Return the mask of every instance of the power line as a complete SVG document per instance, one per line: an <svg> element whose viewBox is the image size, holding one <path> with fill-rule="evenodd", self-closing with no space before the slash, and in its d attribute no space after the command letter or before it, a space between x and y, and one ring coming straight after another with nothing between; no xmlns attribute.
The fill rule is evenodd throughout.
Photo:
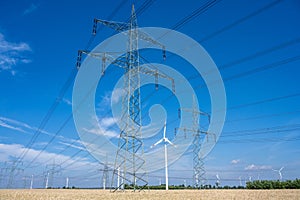
<svg viewBox="0 0 300 200"><path fill-rule="evenodd" d="M269 142L267 143L274 142L291 142L298 141L300 140L300 136L296 136L298 137L292 137L276 138L264 138L248 139L244 139L228 140L222 140L217 143L221 144L225 144L234 143L238 144L247 143L262 143Z"/></svg>
<svg viewBox="0 0 300 200"><path fill-rule="evenodd" d="M25 150L18 159L22 160L26 155L28 152L30 148L36 140L39 135L40 135L41 131L46 125L55 110L58 105L62 100L66 92L69 88L75 77L77 70L78 69L74 68L73 69L69 77L59 93L58 97L54 103L53 103L48 112L44 118L38 129L27 146L26 146ZM67 118L67 119L55 134L55 135L51 137L50 141L45 145L36 157L34 157L33 161L31 161L27 167L31 165L41 154L54 140L61 130L65 127L72 117L72 115ZM108 17L113 18L124 4L128 1L127 0L123 0L113 11ZM95 37L91 36L91 38L88 43L86 47L86 49L88 49ZM144 8L144 12L145 10L147 8Z"/></svg>
<svg viewBox="0 0 300 200"><path fill-rule="evenodd" d="M259 104L270 102L274 101L281 100L289 98L296 97L300 95L300 93L295 93L297 94L291 94L283 96L267 99L263 100L250 103L238 105L236 106L229 107L226 109L234 109L246 107ZM284 62L280 61L279 63L286 63L286 61ZM75 155L76 155L82 151L81 149L81 151L76 153ZM233 78L229 78L231 79L227 79L230 80L235 79ZM291 59L292 62L295 59ZM163 100L163 102L167 101L165 100L167 99ZM173 96L172 94L171 98Z"/></svg>
<svg viewBox="0 0 300 200"><path fill-rule="evenodd" d="M208 2L194 11L188 16L181 20L176 24L173 27L173 29L177 29L177 28L181 27L193 19L198 16L212 6L219 2L220 1L212 1ZM138 8L137 12L139 15L143 13L149 6L154 3L154 1L148 0L144 2L141 7ZM119 5L111 14L109 17L113 18L113 17L120 8L124 5L126 1L124 0ZM49 143L42 149L43 152L54 139L60 131L58 131L51 139ZM38 158L41 153L41 151L34 159L34 161ZM86 48L86 49L90 48L88 47L91 43L91 40L90 40ZM56 105L52 112L54 111L57 105ZM64 122L63 127L67 124L65 123ZM67 121L71 120L70 119L70 117L69 117ZM94 38L92 35L91 38ZM66 89L68 89L69 85L68 86ZM47 123L46 121L45 125ZM36 140L35 138L34 142Z"/></svg>
<svg viewBox="0 0 300 200"><path fill-rule="evenodd" d="M217 31L216 31L209 35L199 41L200 43L210 39L238 25L246 21L259 14L260 14L265 11L273 7L282 1L283 0L276 0L257 10L242 18L226 26L225 26Z"/></svg>
<svg viewBox="0 0 300 200"><path fill-rule="evenodd" d="M277 0L273 2L272 2L269 4L257 10L256 10L248 15L245 16L230 24L225 26L222 28L214 32L203 38L198 42L200 43L206 41L226 31L231 29L240 24L263 12L271 8L282 1L283 0ZM246 58L239 60L241 61L235 61L238 63L229 63L230 66L232 66L250 59L253 59L254 57L252 58ZM257 57L263 55L272 51L276 50L276 47L273 48L275 49L268 52L263 52L259 53L256 55L254 56ZM174 31L175 29L174 27L182 21L184 21L185 18L184 18L181 20L173 26ZM169 58L175 55L173 53L172 55L167 58ZM162 36L160 37L162 37L168 34L168 32ZM193 11L192 13L188 16L192 16L193 15ZM278 48L284 48L284 44L282 47L277 47ZM294 41L294 43L300 42L298 41ZM186 48L190 48L192 46L190 46ZM227 66L224 66L224 68L227 68ZM197 10L201 8L202 6L201 7L197 9ZM291 45L293 44L289 44L287 45ZM162 60L161 63L163 62ZM222 68L221 66L220 69Z"/></svg>
<svg viewBox="0 0 300 200"><path fill-rule="evenodd" d="M176 30L180 29L181 28L188 23L202 14L210 8L212 7L221 1L222 0L211 0L213 1L208 1L195 10L190 14L182 19L174 25L173 25L171 29Z"/></svg>
<svg viewBox="0 0 300 200"><path fill-rule="evenodd" d="M107 19L112 20L116 15L121 8L125 5L128 0L122 0L118 6L114 9L108 17ZM96 34L95 36L93 33L90 37L90 38L85 48L85 50L88 50L92 44L95 39ZM100 31L101 29L101 27L99 27L97 31Z"/></svg>
<svg viewBox="0 0 300 200"><path fill-rule="evenodd" d="M58 97L53 103L45 116L40 124L38 128L35 132L33 136L20 155L17 159L17 160L22 161L24 158L28 153L30 149L37 139L41 132L45 127L57 107L61 102L71 83L73 82L76 70L76 68L73 68L73 69L69 76L67 80L60 91Z"/></svg>
<svg viewBox="0 0 300 200"><path fill-rule="evenodd" d="M282 100L286 99L300 96L300 93L293 93L295 94L290 94L282 96L270 98L254 102L250 103L243 104L229 107L226 109L237 109L246 107L260 104L265 103L276 101Z"/></svg>
<svg viewBox="0 0 300 200"><path fill-rule="evenodd" d="M67 124L70 120L72 117L72 116L71 114L58 130L52 137L50 140L42 149L33 159L27 166L28 168L35 160L36 162L36 160L49 145L53 142L56 137ZM143 6L139 12L140 14L144 12L154 1L146 1L151 3L148 3L141 5ZM70 144L71 146L74 142Z"/></svg>
<svg viewBox="0 0 300 200"><path fill-rule="evenodd" d="M223 132L223 133L220 137L224 138L231 137L245 136L249 136L259 134L277 133L293 131L298 130L300 129L300 124L290 124L292 125L277 126L265 128L258 129L242 130L237 131Z"/></svg>
<svg viewBox="0 0 300 200"><path fill-rule="evenodd" d="M269 102L271 102L286 99L295 97L300 96L300 93L296 93L298 94L293 94L281 96L279 97L271 98L263 100L256 101L251 103L242 104L235 106L227 108L229 109L234 109L246 107L254 105L257 105ZM73 158L81 152L84 150L79 150L68 159L61 163L61 165L62 165L67 162ZM68 167L73 164L72 163L68 163L70 164L64 167L64 168ZM174 121L169 123L170 124L175 122L175 119ZM95 140L93 140L94 142L97 138L95 137ZM73 161L74 164L77 161ZM89 154L87 151L87 155ZM102 145L105 144L104 142ZM143 118L145 116L144 114Z"/></svg>
<svg viewBox="0 0 300 200"><path fill-rule="evenodd" d="M261 115L250 117L238 119L228 120L226 120L226 123L237 122L247 120L252 120L264 118L269 118L274 117L287 115L291 115L295 114L300 113L300 110L295 110L297 111L292 111L284 112L269 114L265 115Z"/></svg>

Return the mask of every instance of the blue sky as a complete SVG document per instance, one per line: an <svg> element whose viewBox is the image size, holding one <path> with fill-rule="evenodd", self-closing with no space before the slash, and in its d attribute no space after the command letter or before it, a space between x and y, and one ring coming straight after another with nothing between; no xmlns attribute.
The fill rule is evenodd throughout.
<svg viewBox="0 0 300 200"><path fill-rule="evenodd" d="M292 179L299 178L299 133L300 117L299 90L300 18L300 2L291 0L284 1L221 1L176 30L188 35L200 43L212 57L219 69L225 84L228 110L225 125L219 141L213 150L205 159L205 166L209 183L214 184L216 180L215 174L219 174L222 184L239 185L239 178L244 179L278 179L278 173L271 170L284 166L282 179ZM35 187L42 187L44 179L43 172L54 162L62 167L61 174L55 179L54 186L63 186L65 177L70 177L70 184L86 187L101 187L102 165L98 164L96 159L89 155L81 143L72 118L68 122L60 131L62 125L72 113L72 83L68 89L62 100L45 126L29 149L24 149L34 134L74 68L77 56L77 50L84 49L90 37L94 18L107 19L121 2L125 2L113 16L113 20L122 21L128 19L132 1L117 1L113 3L106 1L35 1L4 1L0 3L0 87L1 91L0 106L0 165L3 172L10 167L14 159L25 150L29 152L17 167L24 168L24 172L16 175L15 180L35 174ZM153 1L138 17L139 27L158 27L171 28L207 1L187 1ZM163 101L171 93L163 88L149 99L143 100L154 88L149 87L142 90L142 103L146 111L155 103L164 103L170 124L168 128L168 137L174 138L174 129L179 122L177 118L178 102L173 98ZM210 104L207 89L198 87L204 83L200 76L193 78L196 74L185 61L168 53L165 64L174 68L190 79L191 85L196 88L201 109L210 112ZM109 70L103 84L104 90L97 90L96 101L96 109L102 124L111 127L112 134L118 132L118 128L111 122L110 109L105 106L105 100L109 99L112 89L111 84L117 82L113 79L122 75L122 70ZM170 167L170 184L182 184L185 179L188 184L192 184L192 153L187 153ZM111 36L115 32L104 26L97 35L91 46L95 47L98 43ZM157 62L161 62L160 52L144 52L147 59ZM158 171L149 174L151 184L157 184L159 177L163 177L163 171ZM5 173L0 187L5 187L10 173ZM137 11L145 1L135 1ZM55 139L48 146L47 144L57 132ZM148 122L150 118L144 117L144 123ZM272 5L260 12L266 5ZM20 182L15 187L23 187ZM38 158L32 161L39 154Z"/></svg>

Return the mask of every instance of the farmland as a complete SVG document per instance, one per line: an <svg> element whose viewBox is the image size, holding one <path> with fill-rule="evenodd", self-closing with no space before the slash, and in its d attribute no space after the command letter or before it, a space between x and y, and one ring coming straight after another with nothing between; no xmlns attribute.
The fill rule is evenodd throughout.
<svg viewBox="0 0 300 200"><path fill-rule="evenodd" d="M41 189L25 190L22 189L18 190L0 190L0 199L3 200L21 199L24 200L41 200L39 199L48 200L79 200L90 199L88 200L105 199L109 200L116 199L161 199L170 199L174 200L187 199L255 199L287 199L291 200L295 199L300 199L300 190L172 190L166 191L158 190L154 190L138 192L133 192L129 191L112 193L108 191L98 190L73 190L53 189L49 190Z"/></svg>

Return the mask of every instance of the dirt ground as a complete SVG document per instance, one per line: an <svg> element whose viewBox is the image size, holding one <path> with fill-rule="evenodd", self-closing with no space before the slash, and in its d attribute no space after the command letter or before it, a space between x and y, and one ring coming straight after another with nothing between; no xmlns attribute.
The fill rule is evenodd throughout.
<svg viewBox="0 0 300 200"><path fill-rule="evenodd" d="M151 199L155 200L170 199L174 200L191 199L201 199L205 200L214 199L228 199L232 200L234 199L238 200L245 199L249 200L251 199L255 200L259 199L278 200L280 199L285 200L300 200L300 190L171 190L167 191L159 190L155 190L136 192L129 191L112 193L108 190L105 191L101 190L91 190L81 189L83 190L73 189L66 190L60 189L50 189L52 190L38 189L27 190L19 189L21 190L16 189L14 190L0 190L0 200L69 200L94 200L103 199L107 200L124 199L138 199L136 200L145 199Z"/></svg>

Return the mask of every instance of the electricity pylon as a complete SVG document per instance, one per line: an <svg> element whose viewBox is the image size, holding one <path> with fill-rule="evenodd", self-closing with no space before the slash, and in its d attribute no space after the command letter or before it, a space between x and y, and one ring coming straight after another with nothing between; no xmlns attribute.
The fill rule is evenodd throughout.
<svg viewBox="0 0 300 200"><path fill-rule="evenodd" d="M3 188L5 183L4 184L5 179L5 175L4 177L5 173L6 169L7 171L6 167L7 163L5 161L4 164L3 163L0 169L0 188ZM3 185L2 187L2 183L3 181Z"/></svg>
<svg viewBox="0 0 300 200"><path fill-rule="evenodd" d="M54 177L55 174L59 174L61 171L61 166L57 164L56 165L54 161L53 164L46 165L46 171L44 172L45 176L45 189L53 187Z"/></svg>
<svg viewBox="0 0 300 200"><path fill-rule="evenodd" d="M192 127L187 127L177 128L176 131L179 130L184 131L184 132L186 136L186 132L191 133L192 133L193 137L194 137L193 142L193 172L194 170L193 177L194 187L197 188L201 188L202 185L205 185L206 181L205 173L206 175L206 173L204 165L203 157L201 157L200 152L201 148L202 136L203 134L207 134L207 132L200 130L200 115L204 115L208 117L208 121L210 121L210 117L207 113L200 111L197 107L195 96L193 96L193 104L192 108L179 108L178 113L180 118L181 114L180 115L181 111L185 112L189 112L192 113L192 119L193 123Z"/></svg>
<svg viewBox="0 0 300 200"><path fill-rule="evenodd" d="M97 24L102 24L111 28L118 32L123 32L128 36L127 47L127 51L124 55L117 58L113 58L113 53L99 52L91 52L87 50L82 50L78 51L77 66L79 69L81 61L82 53L86 54L89 56L100 59L102 62L102 75L104 75L107 60L111 61L111 64L123 68L124 70L123 91L125 93L122 98L122 112L120 120L121 125L121 129L112 177L111 188L114 188L114 191L125 188L125 184L130 187L135 191L136 189L140 190L148 186L147 173L145 168L145 164L142 135L141 130L142 125L141 112L140 87L140 73L155 77L156 89L158 85L158 77L170 80L172 83L173 92L175 92L174 80L170 77L158 71L157 69L150 65L140 66L140 63L138 47L138 40L143 40L158 46L162 48L163 52L163 58L165 58L165 47L142 31L137 28L137 18L133 5L130 20L131 21L125 23L123 22L115 22L98 19L94 19L93 34L95 35L97 31ZM122 180L117 182L117 186L114 185L115 177Z"/></svg>
<svg viewBox="0 0 300 200"><path fill-rule="evenodd" d="M7 188L12 188L14 180L14 179L20 172L24 172L24 169L21 167L19 167L20 165L23 166L23 162L16 160L14 162L13 160L11 166L6 168L6 170L9 174L8 182L7 184Z"/></svg>
<svg viewBox="0 0 300 200"><path fill-rule="evenodd" d="M107 160L106 163L104 165L102 178L102 182L103 190L106 190L106 186L108 185L109 179L109 170L110 172L108 165Z"/></svg>

